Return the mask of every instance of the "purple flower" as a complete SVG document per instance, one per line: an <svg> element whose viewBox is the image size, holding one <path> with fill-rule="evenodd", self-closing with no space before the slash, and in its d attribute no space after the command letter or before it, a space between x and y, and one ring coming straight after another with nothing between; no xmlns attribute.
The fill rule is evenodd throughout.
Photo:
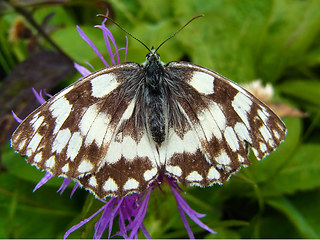
<svg viewBox="0 0 320 240"><path fill-rule="evenodd" d="M124 238L138 238L138 231L141 230L146 238L150 239L151 237L143 224L143 220L146 214L148 204L151 193L152 190L164 183L168 183L175 197L179 213L189 236L189 238L195 238L185 215L188 215L190 219L209 232L216 233L198 219L206 215L193 211L180 194L181 190L175 178L164 175L160 175L157 180L153 182L145 192L131 194L122 198L112 197L107 201L105 200L101 200L105 205L91 216L71 228L65 233L64 238L68 238L69 234L76 230L91 220L102 211L100 219L96 222L95 227L94 239L100 239L107 229L108 238L115 236L121 236ZM96 27L102 30L102 31L110 61L109 64L93 43L83 31L77 25L77 29L80 35L90 46L106 67L115 64L120 63L120 50L125 50L124 63L126 60L128 45L128 39L127 39L125 48L118 48L114 38L110 31L105 25L106 19L104 19L101 25L96 25ZM54 176L47 172L45 175L36 186L33 191L37 190ZM38 94L33 88L34 95L41 105L44 103L43 93L50 98L52 96L41 90ZM76 63L74 65L83 77L91 73L87 68ZM114 220L118 215L119 232L112 236L111 234ZM61 186L58 191L61 195L72 180L65 178ZM23 121L13 113L14 118L20 123ZM79 186L78 182L72 191L71 196ZM89 64L90 68L94 70L94 68ZM111 50L113 45L114 52Z"/></svg>

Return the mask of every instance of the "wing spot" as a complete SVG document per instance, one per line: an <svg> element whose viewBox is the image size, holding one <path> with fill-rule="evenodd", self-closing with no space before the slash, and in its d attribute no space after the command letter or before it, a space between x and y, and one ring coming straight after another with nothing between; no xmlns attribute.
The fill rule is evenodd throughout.
<svg viewBox="0 0 320 240"><path fill-rule="evenodd" d="M137 143L129 136L125 136L123 139L122 143L118 143L121 144L122 152L123 157L129 160L133 160L137 155Z"/></svg>
<svg viewBox="0 0 320 240"><path fill-rule="evenodd" d="M214 179L218 179L222 176L220 174L214 166L213 166L209 169L208 173L207 177L209 177L207 178L211 180Z"/></svg>
<svg viewBox="0 0 320 240"><path fill-rule="evenodd" d="M266 143L267 141L268 143L269 139L272 139L272 136L268 129L265 125L262 125L259 130L260 130L261 133Z"/></svg>
<svg viewBox="0 0 320 240"><path fill-rule="evenodd" d="M116 79L115 75L110 73L108 74L102 74L95 77L89 82L91 82L92 90L92 96L94 97L101 98L107 96L108 94L119 86L119 84Z"/></svg>
<svg viewBox="0 0 320 240"><path fill-rule="evenodd" d="M36 151L36 150L39 145L39 144L43 137L38 133L35 133L28 145L28 147L27 147L29 151L26 152L30 154L27 154L27 156L30 156L31 155L30 152L32 153Z"/></svg>
<svg viewBox="0 0 320 240"><path fill-rule="evenodd" d="M252 100L241 92L238 92L235 96L232 102L232 106L237 114L246 125L249 130L250 126L250 125L248 117L248 113L250 112L252 103L253 103Z"/></svg>
<svg viewBox="0 0 320 240"><path fill-rule="evenodd" d="M206 140L209 141L211 140L213 136L220 140L222 139L222 135L220 130L213 117L208 109L204 109L200 111L199 111L197 115L199 120L200 120L200 124L202 129L197 130L202 132L204 132Z"/></svg>
<svg viewBox="0 0 320 240"><path fill-rule="evenodd" d="M42 152L38 152L40 153L37 153L34 157L33 161L37 163L41 162L42 160Z"/></svg>
<svg viewBox="0 0 320 240"><path fill-rule="evenodd" d="M240 155L238 155L238 160L240 163L244 163L245 161L245 159Z"/></svg>
<svg viewBox="0 0 320 240"><path fill-rule="evenodd" d="M157 168L154 168L150 170L146 170L144 174L143 174L145 181L148 181L152 179L158 172Z"/></svg>
<svg viewBox="0 0 320 240"><path fill-rule="evenodd" d="M43 122L44 121L44 117L43 116L39 117L32 125L34 133L35 132L36 132Z"/></svg>
<svg viewBox="0 0 320 240"><path fill-rule="evenodd" d="M257 112L262 121L266 124L267 124L268 120L268 116L265 114L268 112L265 112L260 109L259 108Z"/></svg>
<svg viewBox="0 0 320 240"><path fill-rule="evenodd" d="M274 135L279 141L280 137L280 136L277 130L274 129L273 132Z"/></svg>
<svg viewBox="0 0 320 240"><path fill-rule="evenodd" d="M191 181L189 182L199 181L203 180L203 177L196 171L194 171L190 173L186 178L186 180Z"/></svg>
<svg viewBox="0 0 320 240"><path fill-rule="evenodd" d="M213 94L214 92L214 80L215 80L214 76L211 75L203 72L195 71L194 71L193 75L190 80L189 84L196 90L201 93L207 95Z"/></svg>
<svg viewBox="0 0 320 240"><path fill-rule="evenodd" d="M108 149L106 154L104 158L104 162L106 162L108 164L115 163L121 158L121 154L122 148L121 143L116 142L112 141L114 142L111 142Z"/></svg>
<svg viewBox="0 0 320 240"><path fill-rule="evenodd" d="M243 140L249 142L251 144L252 144L252 140L249 132L247 128L244 123L238 122L237 122L234 128L234 129L238 136L240 140Z"/></svg>
<svg viewBox="0 0 320 240"><path fill-rule="evenodd" d="M236 134L233 129L229 125L225 130L224 135L227 142L232 151L235 152L240 149L239 148L238 138Z"/></svg>
<svg viewBox="0 0 320 240"><path fill-rule="evenodd" d="M97 182L96 177L92 175L89 180L88 184L93 187L97 187Z"/></svg>
<svg viewBox="0 0 320 240"><path fill-rule="evenodd" d="M124 190L129 190L138 189L139 185L139 182L136 180L132 178L129 178L126 182L124 186L123 187Z"/></svg>
<svg viewBox="0 0 320 240"><path fill-rule="evenodd" d="M274 140L273 139L269 139L269 143L268 141L269 145L273 148L276 147L275 144Z"/></svg>
<svg viewBox="0 0 320 240"><path fill-rule="evenodd" d="M26 139L24 139L24 140L20 142L18 148L19 150L23 149L26 143Z"/></svg>
<svg viewBox="0 0 320 240"><path fill-rule="evenodd" d="M66 147L69 140L71 136L71 133L69 129L68 128L66 129L60 130L56 136L52 145L51 151L53 152L51 153L58 152L56 153L61 153L62 150Z"/></svg>
<svg viewBox="0 0 320 240"><path fill-rule="evenodd" d="M213 118L218 126L220 130L225 129L227 120L223 112L217 103L213 102L212 101L210 105L209 103L209 110L212 115Z"/></svg>
<svg viewBox="0 0 320 240"><path fill-rule="evenodd" d="M166 167L166 171L178 177L180 177L182 174L182 169L178 166L167 165Z"/></svg>
<svg viewBox="0 0 320 240"><path fill-rule="evenodd" d="M34 123L38 118L40 112L37 112L33 117L32 121L31 119L29 123L31 124L35 124Z"/></svg>
<svg viewBox="0 0 320 240"><path fill-rule="evenodd" d="M63 124L68 117L71 111L72 107L72 106L67 99L63 96L62 97L56 100L50 105L49 109L51 112L53 117L55 117L55 124L56 124L54 128L53 134L57 133L60 129Z"/></svg>
<svg viewBox="0 0 320 240"><path fill-rule="evenodd" d="M98 147L99 147L102 145L103 141L103 139L108 128L108 124L110 123L111 116L102 112L99 112L96 116L93 122L91 122L91 124L89 132L87 134L85 142L87 146L88 145L91 144L94 140Z"/></svg>
<svg viewBox="0 0 320 240"><path fill-rule="evenodd" d="M222 150L219 156L217 156L215 160L220 164L225 165L231 164L230 163L231 161L229 157L225 151L223 150Z"/></svg>
<svg viewBox="0 0 320 240"><path fill-rule="evenodd" d="M93 168L93 164L88 160L83 160L78 167L78 169L77 169L79 173L85 173L91 171Z"/></svg>
<svg viewBox="0 0 320 240"><path fill-rule="evenodd" d="M45 167L52 169L54 168L55 164L55 156L51 156L45 163Z"/></svg>
<svg viewBox="0 0 320 240"><path fill-rule="evenodd" d="M265 153L267 151L267 147L265 143L261 142L260 143L260 150Z"/></svg>
<svg viewBox="0 0 320 240"><path fill-rule="evenodd" d="M97 104L92 104L88 109L84 108L83 111L85 112L81 119L79 123L79 128L83 136L86 136L90 128L92 123L96 117L98 113L98 111Z"/></svg>
<svg viewBox="0 0 320 240"><path fill-rule="evenodd" d="M61 169L61 170L63 173L67 173L69 170L69 163L66 163Z"/></svg>
<svg viewBox="0 0 320 240"><path fill-rule="evenodd" d="M154 153L153 153L151 145L149 141L148 136L146 133L144 133L137 146L137 152L138 156L142 158L143 157L147 157L154 162Z"/></svg>
<svg viewBox="0 0 320 240"><path fill-rule="evenodd" d="M71 137L69 141L66 154L68 158L70 158L71 161L73 161L78 154L80 149L82 145L83 139L80 133L81 132L74 132Z"/></svg>
<svg viewBox="0 0 320 240"><path fill-rule="evenodd" d="M194 130L190 130L184 134L183 139L180 138L176 133L173 128L169 128L168 144L162 144L159 150L160 160L160 164L165 164L167 160L171 158L174 154L189 153L193 154L194 153L199 149L200 145L196 132Z"/></svg>
<svg viewBox="0 0 320 240"><path fill-rule="evenodd" d="M103 189L107 192L114 192L118 190L118 186L114 180L113 178L109 177L107 181L106 180L103 186Z"/></svg>
<svg viewBox="0 0 320 240"><path fill-rule="evenodd" d="M253 148L251 148L254 154L257 158L259 160L260 160L262 159L258 156L260 155L258 150L257 149L252 147Z"/></svg>
<svg viewBox="0 0 320 240"><path fill-rule="evenodd" d="M59 94L55 96L55 99L59 99L61 97L65 95L69 92L74 88L74 85L70 85L70 86L64 89L58 93Z"/></svg>

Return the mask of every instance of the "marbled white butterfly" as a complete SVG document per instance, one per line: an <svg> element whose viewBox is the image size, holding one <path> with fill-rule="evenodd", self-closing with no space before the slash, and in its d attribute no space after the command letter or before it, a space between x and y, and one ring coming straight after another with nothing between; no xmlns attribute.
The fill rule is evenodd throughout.
<svg viewBox="0 0 320 240"><path fill-rule="evenodd" d="M121 197L133 192L142 192L161 175L166 174L186 185L208 186L214 183L223 183L243 165L249 165L248 153L250 146L257 158L261 159L271 152L284 140L286 128L283 122L264 104L250 93L226 78L206 68L185 62L171 62L167 64L162 63L157 51L162 44L156 50L152 48L146 56L146 60L142 65L135 63L123 63L100 70L79 80L55 95L29 115L20 125L12 136L12 146L15 151L26 157L29 163L56 176L64 176L78 181L84 188L88 189L101 199L111 195Z"/></svg>

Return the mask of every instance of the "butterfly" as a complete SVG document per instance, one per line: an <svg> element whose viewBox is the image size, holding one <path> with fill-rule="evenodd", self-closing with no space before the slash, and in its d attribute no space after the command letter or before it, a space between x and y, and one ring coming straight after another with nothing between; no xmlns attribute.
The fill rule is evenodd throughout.
<svg viewBox="0 0 320 240"><path fill-rule="evenodd" d="M251 94L230 80L206 68L191 63L179 61L163 64L157 51L162 44L157 49L151 48L143 64L133 63L123 63L111 66L84 77L55 95L24 119L12 136L11 143L14 150L27 158L27 162L56 176L61 176L78 181L85 189L89 190L101 199L110 196L122 197L135 192L143 192L161 176L166 175L185 185L209 186L215 183L223 183L242 166L250 163L248 156L250 148L258 159L263 158L278 147L285 137L286 131L285 125L271 109Z"/></svg>

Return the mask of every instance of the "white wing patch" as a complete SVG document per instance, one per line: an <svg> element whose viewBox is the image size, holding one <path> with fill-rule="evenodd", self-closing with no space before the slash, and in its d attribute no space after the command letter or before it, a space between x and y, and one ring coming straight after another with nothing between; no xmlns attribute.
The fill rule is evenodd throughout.
<svg viewBox="0 0 320 240"><path fill-rule="evenodd" d="M167 139L162 145L159 150L159 157L160 161L157 165L162 165L166 164L167 160L171 158L174 154L185 153L195 153L200 147L200 143L197 136L196 132L193 130L191 130L184 134L183 139L182 139L175 133L174 129L170 128L169 131Z"/></svg>
<svg viewBox="0 0 320 240"><path fill-rule="evenodd" d="M91 123L90 128L88 132L85 140L85 144L88 145L92 143L93 141L98 145L96 146L101 147L107 129L111 118L109 115L102 112L99 112L95 117L93 122Z"/></svg>
<svg viewBox="0 0 320 240"><path fill-rule="evenodd" d="M118 190L118 186L114 180L113 178L108 178L107 182L106 180L103 186L103 189L107 192L116 192Z"/></svg>
<svg viewBox="0 0 320 240"><path fill-rule="evenodd" d="M78 169L77 169L79 173L83 173L90 172L93 168L93 164L88 160L85 159L83 160L82 161L78 167Z"/></svg>
<svg viewBox="0 0 320 240"><path fill-rule="evenodd" d="M68 158L70 158L71 161L73 161L78 154L83 142L83 139L81 134L79 133L81 132L74 132L71 137L68 144L67 149L67 150L66 154Z"/></svg>
<svg viewBox="0 0 320 240"><path fill-rule="evenodd" d="M52 153L57 152L57 153L61 153L62 150L66 147L69 140L71 136L71 133L69 129L65 129L58 131L58 132L53 142L52 147Z"/></svg>
<svg viewBox="0 0 320 240"><path fill-rule="evenodd" d="M28 145L27 148L27 149L31 151L31 153L30 154L34 152L35 152L35 151L39 144L42 139L42 137L39 133L35 133Z"/></svg>
<svg viewBox="0 0 320 240"><path fill-rule="evenodd" d="M119 86L119 83L118 83L115 75L108 73L110 74L105 74L99 75L94 78L90 80L92 87L92 95L93 97L102 98L108 95L108 94Z"/></svg>
<svg viewBox="0 0 320 240"><path fill-rule="evenodd" d="M53 133L54 134L56 134L60 129L63 124L68 117L71 111L72 107L72 106L69 102L65 97L61 97L55 101L50 105L49 109L51 112L52 116L56 118L55 121L55 127Z"/></svg>
<svg viewBox="0 0 320 240"><path fill-rule="evenodd" d="M214 80L215 80L214 76L208 74L203 72L198 71L194 71L189 83L189 84L199 92L206 95L213 94L214 92Z"/></svg>
<svg viewBox="0 0 320 240"><path fill-rule="evenodd" d="M186 178L186 180L191 181L189 182L200 181L204 178L196 171L194 171L190 173Z"/></svg>
<svg viewBox="0 0 320 240"><path fill-rule="evenodd" d="M234 98L232 102L232 105L234 109L241 119L246 125L249 130L250 128L250 124L248 118L248 114L251 108L252 103L251 99L244 95L243 93L239 92Z"/></svg>
<svg viewBox="0 0 320 240"><path fill-rule="evenodd" d="M128 179L123 187L124 190L129 190L138 189L139 185L139 182L136 180L132 178Z"/></svg>
<svg viewBox="0 0 320 240"><path fill-rule="evenodd" d="M178 166L166 165L166 171L176 176L180 177L182 174L182 169Z"/></svg>

